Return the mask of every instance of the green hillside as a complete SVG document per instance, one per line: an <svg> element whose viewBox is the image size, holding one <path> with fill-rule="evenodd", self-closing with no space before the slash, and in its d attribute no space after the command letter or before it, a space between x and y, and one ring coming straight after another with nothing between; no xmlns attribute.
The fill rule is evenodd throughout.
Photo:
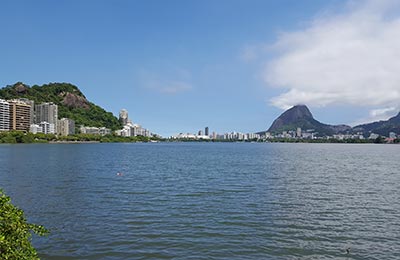
<svg viewBox="0 0 400 260"><path fill-rule="evenodd" d="M90 126L101 127L103 126L114 130L122 128L121 124L115 116L110 112L105 111L104 109L87 100L83 93L74 85L67 83L53 83L45 84L41 86L35 85L31 87L20 82L13 85L9 85L1 89L0 90L0 98L3 99L26 98L35 101L35 104L39 104L45 102L52 102L58 105L58 114L59 118L67 117L74 120L77 127L81 125Z"/></svg>

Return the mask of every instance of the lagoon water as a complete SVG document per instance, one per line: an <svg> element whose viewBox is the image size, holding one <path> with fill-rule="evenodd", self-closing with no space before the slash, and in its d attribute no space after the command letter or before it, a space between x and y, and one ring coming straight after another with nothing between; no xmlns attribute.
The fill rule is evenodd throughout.
<svg viewBox="0 0 400 260"><path fill-rule="evenodd" d="M26 214L30 222L45 225L52 233L46 238L34 236L33 241L42 259L400 259L400 145L283 144L247 143L146 143L140 144L56 144L0 145L0 186ZM346 248L350 248L350 253L346 255Z"/></svg>

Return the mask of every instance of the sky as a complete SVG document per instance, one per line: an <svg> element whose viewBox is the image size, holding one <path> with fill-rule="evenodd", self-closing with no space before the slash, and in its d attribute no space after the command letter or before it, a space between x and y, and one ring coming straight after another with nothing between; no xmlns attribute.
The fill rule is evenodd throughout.
<svg viewBox="0 0 400 260"><path fill-rule="evenodd" d="M286 109L296 104L306 104L317 120L331 124L356 124L389 118L400 111L400 2L395 0L170 0L124 0L106 1L100 0L34 1L4 0L0 5L0 87L20 82L30 85L40 85L52 82L68 82L78 86L89 100L118 116L119 110L128 109L130 119L155 133L168 136L180 133L195 133L208 125L210 132L256 132L264 130Z"/></svg>

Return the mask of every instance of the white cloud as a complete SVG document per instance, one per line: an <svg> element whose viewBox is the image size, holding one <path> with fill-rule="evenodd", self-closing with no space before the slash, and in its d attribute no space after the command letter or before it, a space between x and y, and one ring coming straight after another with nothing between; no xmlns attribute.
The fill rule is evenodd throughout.
<svg viewBox="0 0 400 260"><path fill-rule="evenodd" d="M360 119L352 123L351 125L354 126L367 123L383 120L385 120L391 117L399 112L399 107L393 106L395 107L389 107L385 108L375 109L370 110L369 115L368 117Z"/></svg>
<svg viewBox="0 0 400 260"><path fill-rule="evenodd" d="M283 109L300 103L315 106L325 106L337 104L374 108L369 115L375 118L390 116L400 108L400 1L388 0L369 1L349 1L344 12L316 17L304 30L292 32L282 33L274 44L268 48L278 52L277 56L266 64L263 76L269 86L286 89L284 93L270 100L273 105Z"/></svg>

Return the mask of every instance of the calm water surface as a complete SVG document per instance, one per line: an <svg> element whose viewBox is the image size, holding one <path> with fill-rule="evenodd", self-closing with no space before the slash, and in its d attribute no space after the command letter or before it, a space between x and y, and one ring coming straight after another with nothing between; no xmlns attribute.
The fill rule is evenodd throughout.
<svg viewBox="0 0 400 260"><path fill-rule="evenodd" d="M25 212L31 222L42 224L51 230L51 235L44 238L34 236L34 242L42 259L400 259L400 145L279 144L202 143L150 144L0 145L0 185ZM350 246L350 255L344 252ZM119 171L124 176L116 176Z"/></svg>

